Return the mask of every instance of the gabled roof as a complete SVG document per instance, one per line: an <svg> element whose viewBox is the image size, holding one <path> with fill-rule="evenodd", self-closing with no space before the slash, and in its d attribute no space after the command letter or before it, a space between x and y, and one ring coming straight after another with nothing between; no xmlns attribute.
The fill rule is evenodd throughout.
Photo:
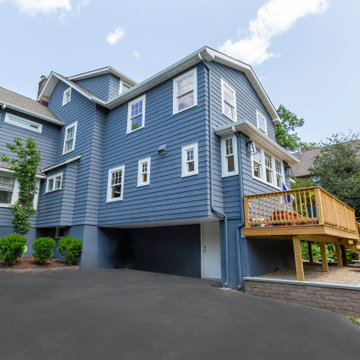
<svg viewBox="0 0 360 360"><path fill-rule="evenodd" d="M101 68L82 73L68 77L69 80L73 81L77 81L86 79L98 76L107 74L111 74L119 78L123 81L131 86L134 86L138 83L132 79L111 66L108 66Z"/></svg>
<svg viewBox="0 0 360 360"><path fill-rule="evenodd" d="M87 91L76 88L76 84L71 81L75 77L67 78L53 72L50 75L39 97L39 99L44 95L49 97L59 79L66 79L67 83L80 92L89 99L109 109L112 109L147 91L152 88L186 70L198 64L203 60L209 62L213 61L235 69L244 73L251 84L275 123L279 123L280 120L275 108L269 98L254 72L251 66L205 46L193 53L144 81L134 86L125 92L114 98L106 102L91 94ZM87 76L92 72L77 75L79 80L79 76ZM100 68L94 72L102 71Z"/></svg>
<svg viewBox="0 0 360 360"><path fill-rule="evenodd" d="M51 122L59 125L63 125L63 122L59 119L51 112L49 108L32 99L16 93L4 88L0 87L0 104L23 113L29 115Z"/></svg>
<svg viewBox="0 0 360 360"><path fill-rule="evenodd" d="M294 177L307 177L312 175L310 171L309 170L313 165L314 158L320 153L321 149L322 148L316 148L305 151L292 154L299 160L298 164L292 166ZM360 140L354 140L347 143L354 145L352 146L360 146ZM359 152L359 157L360 155L360 150Z"/></svg>

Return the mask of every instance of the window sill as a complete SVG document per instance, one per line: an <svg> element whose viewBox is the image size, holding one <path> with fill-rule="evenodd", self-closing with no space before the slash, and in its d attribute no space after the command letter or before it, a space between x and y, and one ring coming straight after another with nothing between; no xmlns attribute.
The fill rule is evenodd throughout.
<svg viewBox="0 0 360 360"><path fill-rule="evenodd" d="M235 123L237 122L236 117L235 115L235 119L233 119L225 114L226 113L222 112L222 115L226 117L228 119Z"/></svg>
<svg viewBox="0 0 360 360"><path fill-rule="evenodd" d="M182 174L181 176L182 178L194 176L200 174L197 172L193 173L187 174Z"/></svg>
<svg viewBox="0 0 360 360"><path fill-rule="evenodd" d="M12 205L14 204L10 204L0 203L0 208L8 208Z"/></svg>
<svg viewBox="0 0 360 360"><path fill-rule="evenodd" d="M279 187L278 187L275 185L271 183L266 182L266 181L261 179L254 176L252 176L253 179L258 181L266 185L278 190L283 190Z"/></svg>
<svg viewBox="0 0 360 360"><path fill-rule="evenodd" d="M130 131L127 130L126 135L133 133L139 130L144 129L144 126L143 126L141 127L140 127Z"/></svg>
<svg viewBox="0 0 360 360"><path fill-rule="evenodd" d="M68 154L74 152L75 149L73 149L67 152L63 152L62 154L63 156Z"/></svg>
<svg viewBox="0 0 360 360"><path fill-rule="evenodd" d="M60 188L58 189L57 189L49 191L45 191L45 194L53 193L59 191L63 190Z"/></svg>
<svg viewBox="0 0 360 360"><path fill-rule="evenodd" d="M234 176L238 176L239 174L239 172L233 172L235 173L226 174L222 174L222 178L225 178Z"/></svg>
<svg viewBox="0 0 360 360"><path fill-rule="evenodd" d="M110 203L119 201L123 200L123 197L119 197L121 198L108 199L107 198L106 203Z"/></svg>
<svg viewBox="0 0 360 360"><path fill-rule="evenodd" d="M149 184L151 183L147 183L145 184L138 184L137 187L143 187L151 185Z"/></svg>

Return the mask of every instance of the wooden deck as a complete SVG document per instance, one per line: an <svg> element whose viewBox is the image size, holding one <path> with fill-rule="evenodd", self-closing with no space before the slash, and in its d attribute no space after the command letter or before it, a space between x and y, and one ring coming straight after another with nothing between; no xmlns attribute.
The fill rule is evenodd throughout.
<svg viewBox="0 0 360 360"><path fill-rule="evenodd" d="M305 188L244 196L245 222L243 232L246 237L258 237L272 239L293 240L295 260L298 280L304 281L304 277L300 241L307 241L311 250L311 242L320 242L322 255L323 271L328 271L325 243L335 243L339 266L342 265L346 248L356 252L360 255L360 241L359 232L360 224L356 222L355 211L350 207L320 187L309 187Z"/></svg>

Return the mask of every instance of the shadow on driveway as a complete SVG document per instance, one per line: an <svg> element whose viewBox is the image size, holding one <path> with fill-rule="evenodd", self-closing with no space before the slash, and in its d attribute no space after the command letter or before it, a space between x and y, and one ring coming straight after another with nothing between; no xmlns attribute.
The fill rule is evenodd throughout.
<svg viewBox="0 0 360 360"><path fill-rule="evenodd" d="M6 360L40 359L83 360L131 359L152 360L219 359L223 360L306 359L360 359L360 329L342 316L329 312L246 295L233 291L221 291L210 282L191 278L129 270L100 270L51 273L22 274L0 273L0 358Z"/></svg>

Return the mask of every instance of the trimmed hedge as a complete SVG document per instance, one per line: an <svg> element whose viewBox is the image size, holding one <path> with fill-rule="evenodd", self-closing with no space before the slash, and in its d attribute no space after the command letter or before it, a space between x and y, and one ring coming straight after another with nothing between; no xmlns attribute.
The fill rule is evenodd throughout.
<svg viewBox="0 0 360 360"><path fill-rule="evenodd" d="M76 264L79 259L80 255L82 251L82 241L78 239L76 239L70 236L60 238L58 250L65 258L65 262L69 264Z"/></svg>
<svg viewBox="0 0 360 360"><path fill-rule="evenodd" d="M54 248L56 244L55 240L49 237L42 237L35 239L32 246L35 251L32 255L35 257L35 261L40 264L45 264L47 260L49 260L53 255Z"/></svg>
<svg viewBox="0 0 360 360"><path fill-rule="evenodd" d="M26 246L27 239L23 236L15 234L5 236L0 239L0 258L6 265L10 266L15 264L17 259L23 255L24 249L25 244Z"/></svg>

